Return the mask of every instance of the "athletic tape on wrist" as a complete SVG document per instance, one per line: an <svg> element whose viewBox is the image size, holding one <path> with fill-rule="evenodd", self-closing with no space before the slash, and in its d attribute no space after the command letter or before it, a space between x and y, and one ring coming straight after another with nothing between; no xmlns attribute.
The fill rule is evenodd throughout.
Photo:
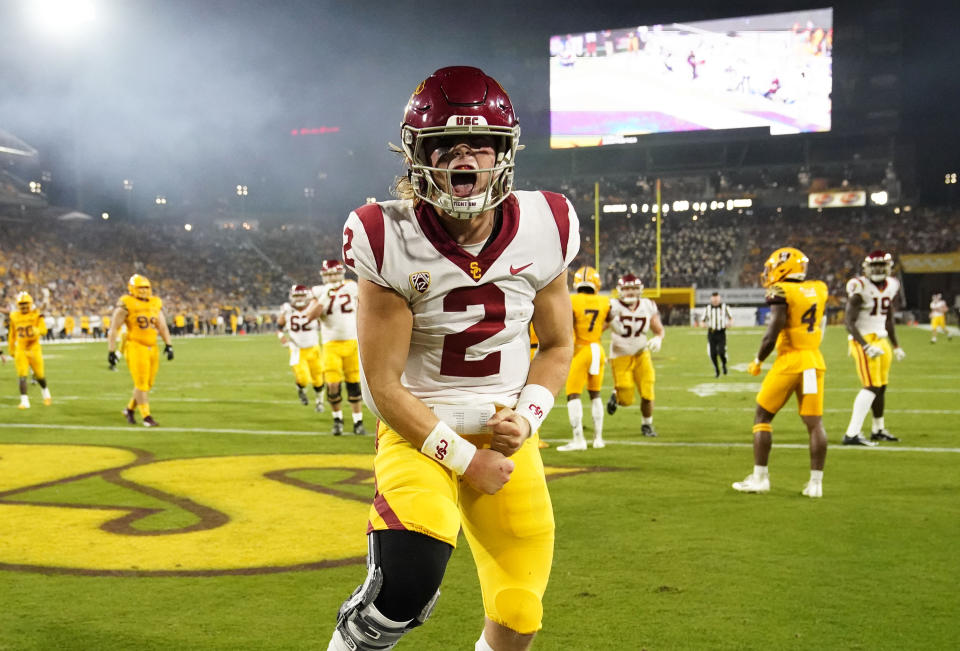
<svg viewBox="0 0 960 651"><path fill-rule="evenodd" d="M552 392L544 386L536 384L527 384L520 392L516 411L530 423L531 435L538 431L554 404L555 398Z"/></svg>
<svg viewBox="0 0 960 651"><path fill-rule="evenodd" d="M460 475L464 474L477 451L476 446L460 436L448 425L442 421L439 421L424 442L420 450L424 454Z"/></svg>

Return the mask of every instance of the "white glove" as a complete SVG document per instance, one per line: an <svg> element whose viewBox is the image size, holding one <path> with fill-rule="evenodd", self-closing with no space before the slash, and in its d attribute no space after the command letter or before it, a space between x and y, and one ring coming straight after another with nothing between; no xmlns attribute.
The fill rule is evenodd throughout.
<svg viewBox="0 0 960 651"><path fill-rule="evenodd" d="M906 355L905 351L901 347L896 347L893 351L894 356L897 361L901 361L905 359Z"/></svg>
<svg viewBox="0 0 960 651"><path fill-rule="evenodd" d="M866 356L870 358L874 358L882 356L884 352L883 348L872 344L868 344L868 345L862 348Z"/></svg>
<svg viewBox="0 0 960 651"><path fill-rule="evenodd" d="M660 351L662 344L662 336L654 336L648 340L647 349L652 353L656 353Z"/></svg>

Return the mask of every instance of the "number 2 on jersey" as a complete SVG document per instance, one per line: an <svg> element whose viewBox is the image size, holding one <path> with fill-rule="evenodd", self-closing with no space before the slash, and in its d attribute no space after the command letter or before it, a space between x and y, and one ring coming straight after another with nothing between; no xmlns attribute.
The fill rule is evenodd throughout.
<svg viewBox="0 0 960 651"><path fill-rule="evenodd" d="M492 283L479 286L457 288L448 293L443 302L444 312L462 312L471 306L478 305L484 307L484 316L480 321L460 332L448 334L444 337L440 368L441 375L460 377L486 377L500 373L501 351L489 352L485 357L473 360L466 360L466 350L504 330L506 313L505 296L502 290Z"/></svg>

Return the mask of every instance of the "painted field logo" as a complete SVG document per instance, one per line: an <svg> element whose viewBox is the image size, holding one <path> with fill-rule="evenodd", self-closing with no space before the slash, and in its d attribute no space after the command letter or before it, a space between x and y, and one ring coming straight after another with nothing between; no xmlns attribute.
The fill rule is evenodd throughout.
<svg viewBox="0 0 960 651"><path fill-rule="evenodd" d="M0 570L89 575L142 576L194 576L286 572L364 563L366 551L365 528L373 492L372 455L281 454L157 460L147 451L103 446L0 444ZM553 476L580 473L583 469L547 469Z"/></svg>

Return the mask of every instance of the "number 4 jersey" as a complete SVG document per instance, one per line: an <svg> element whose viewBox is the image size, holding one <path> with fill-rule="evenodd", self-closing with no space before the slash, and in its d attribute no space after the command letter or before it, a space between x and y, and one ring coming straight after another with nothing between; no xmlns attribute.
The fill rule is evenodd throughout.
<svg viewBox="0 0 960 651"><path fill-rule="evenodd" d="M428 403L467 403L480 399L512 407L526 381L529 365L529 327L535 294L563 273L579 251L579 224L573 207L562 195L545 192L516 191L503 202L501 225L483 247L460 247L442 227L433 208L425 203L415 207L411 201L391 201L363 206L350 214L344 229L343 262L364 279L394 291L406 300L413 314L411 342L402 382L412 394ZM376 360L361 360L361 367L376 364Z"/></svg>
<svg viewBox="0 0 960 651"><path fill-rule="evenodd" d="M811 368L823 370L826 368L824 359L819 349L823 334L821 326L828 295L827 287L822 281L812 280L799 281L785 280L773 284L767 289L766 302L771 305L786 304L787 312L786 322L777 339L776 346L778 358L775 365L778 370L785 373L799 372Z"/></svg>

